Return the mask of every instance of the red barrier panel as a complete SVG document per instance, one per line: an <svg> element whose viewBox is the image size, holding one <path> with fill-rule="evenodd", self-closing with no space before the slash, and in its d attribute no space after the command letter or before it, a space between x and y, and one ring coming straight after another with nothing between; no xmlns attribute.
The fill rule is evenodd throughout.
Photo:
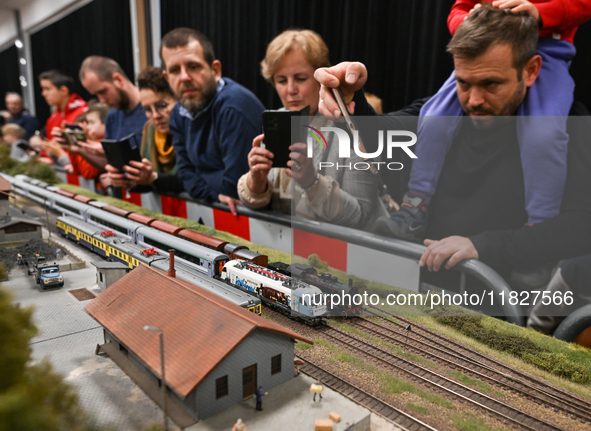
<svg viewBox="0 0 591 431"><path fill-rule="evenodd" d="M293 254L307 259L312 254L316 254L322 261L326 261L330 267L347 272L347 243L342 241L322 236L316 234L293 229Z"/></svg>

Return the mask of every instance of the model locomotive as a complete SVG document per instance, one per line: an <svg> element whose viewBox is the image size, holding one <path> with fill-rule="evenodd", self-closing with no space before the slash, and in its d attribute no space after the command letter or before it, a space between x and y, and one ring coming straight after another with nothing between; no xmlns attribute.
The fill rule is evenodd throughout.
<svg viewBox="0 0 591 431"><path fill-rule="evenodd" d="M233 260L226 263L221 275L221 279L238 288L255 295L268 305L275 308L288 315L298 318L311 325L315 325L322 322L321 318L326 314L326 307L323 303L323 294L317 287L308 285L300 281L267 268L256 265L246 261Z"/></svg>
<svg viewBox="0 0 591 431"><path fill-rule="evenodd" d="M353 286L351 278L347 284L340 283L337 277L326 273L318 273L315 268L309 265L298 263L287 265L281 262L273 262L268 264L268 268L288 276L296 277L306 283L319 288L323 294L326 294L326 305L330 316L336 316L347 317L360 315L361 305L354 305L353 298L359 294L357 287ZM331 295L338 295L340 299L336 302L331 302Z"/></svg>

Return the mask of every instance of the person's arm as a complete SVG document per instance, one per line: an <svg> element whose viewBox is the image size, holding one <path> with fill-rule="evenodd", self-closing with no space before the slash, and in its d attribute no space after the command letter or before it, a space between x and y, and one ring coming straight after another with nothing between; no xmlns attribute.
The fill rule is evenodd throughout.
<svg viewBox="0 0 591 431"><path fill-rule="evenodd" d="M86 179L92 179L96 177L101 172L94 167L79 154L74 153L70 153L70 159L73 170L73 175L80 175Z"/></svg>
<svg viewBox="0 0 591 431"><path fill-rule="evenodd" d="M156 180L152 183L157 192L161 192L166 191L174 193L179 193L185 191L184 185L182 181L177 174L172 174L158 173Z"/></svg>
<svg viewBox="0 0 591 431"><path fill-rule="evenodd" d="M477 0L457 0L452 7L449 15L447 20L448 28L451 34L454 35L459 26L460 26L469 13L479 1Z"/></svg>
<svg viewBox="0 0 591 431"><path fill-rule="evenodd" d="M173 109L170 117L169 124L170 129L173 135L173 144L176 154L176 160L178 176L182 181L185 189L193 198L200 199L204 199L218 201L219 194L210 189L205 181L195 168L188 156L185 141L185 131L183 125L183 120L178 112L178 106Z"/></svg>
<svg viewBox="0 0 591 431"><path fill-rule="evenodd" d="M490 265L514 265L561 260L591 252L591 194L588 190L591 180L591 148L588 144L588 138L591 134L591 117L583 116L569 117L568 132L570 136L568 147L567 163L568 173L560 214L531 227L526 227L516 230L485 232L470 238L478 251L479 259ZM571 113L583 113L587 110L575 103Z"/></svg>
<svg viewBox="0 0 591 431"><path fill-rule="evenodd" d="M108 160L107 160L106 156L93 153L84 148L79 147L78 152L79 156L83 158L85 162L89 164L91 167L99 172L104 172L106 164L108 164Z"/></svg>
<svg viewBox="0 0 591 431"><path fill-rule="evenodd" d="M236 198L238 197L237 190L238 179L245 173L249 171L248 159L248 155L252 147L253 138L260 134L261 124L262 120L256 123L252 121L250 116L234 107L219 111L214 119L215 125L219 139L219 143L222 154L224 168L220 175L215 176L210 187L221 194ZM259 114L262 114L262 108Z"/></svg>
<svg viewBox="0 0 591 431"><path fill-rule="evenodd" d="M549 0L551 1L536 3L535 6L539 12L542 23L542 29L553 31L559 33L578 27L587 21L591 18L591 3L587 0L572 0L568 1L560 0Z"/></svg>
<svg viewBox="0 0 591 431"><path fill-rule="evenodd" d="M273 186L271 180L273 177L273 170L272 170L265 180L267 185L263 193L256 193L251 190L248 185L248 180L249 172L241 176L238 181L237 190L239 198L246 207L253 209L258 209L263 208L269 204L272 198L273 190Z"/></svg>

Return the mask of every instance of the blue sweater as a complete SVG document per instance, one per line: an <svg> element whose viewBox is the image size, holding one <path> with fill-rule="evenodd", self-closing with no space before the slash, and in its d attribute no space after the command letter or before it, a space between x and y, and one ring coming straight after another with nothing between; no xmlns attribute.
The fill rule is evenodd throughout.
<svg viewBox="0 0 591 431"><path fill-rule="evenodd" d="M188 193L195 198L217 201L220 194L237 198L237 184L239 177L249 170L247 156L251 148L254 137L262 132L262 114L264 107L252 92L228 78L222 78L218 84L217 92L210 104L200 113L194 119L189 112L178 103L172 110L169 122L176 154L178 173Z"/></svg>
<svg viewBox="0 0 591 431"><path fill-rule="evenodd" d="M143 129L147 119L142 105L139 102L132 110L123 110L114 108L109 111L105 120L105 139L111 139L118 140L131 134L135 134L131 141L135 145L140 149Z"/></svg>

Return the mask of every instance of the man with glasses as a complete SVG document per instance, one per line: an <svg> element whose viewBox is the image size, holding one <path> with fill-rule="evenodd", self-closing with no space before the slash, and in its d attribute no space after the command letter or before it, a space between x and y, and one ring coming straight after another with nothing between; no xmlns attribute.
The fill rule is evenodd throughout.
<svg viewBox="0 0 591 431"><path fill-rule="evenodd" d="M176 156L172 143L172 135L169 128L169 118L176 101L173 93L164 77L161 69L148 65L137 77L141 103L148 119L143 131L140 152L142 161L130 161L128 166L123 167L124 173L120 173L115 167L106 166L114 186L134 187L131 191L140 193L152 191L161 192L179 192L184 191L183 183L177 175Z"/></svg>

